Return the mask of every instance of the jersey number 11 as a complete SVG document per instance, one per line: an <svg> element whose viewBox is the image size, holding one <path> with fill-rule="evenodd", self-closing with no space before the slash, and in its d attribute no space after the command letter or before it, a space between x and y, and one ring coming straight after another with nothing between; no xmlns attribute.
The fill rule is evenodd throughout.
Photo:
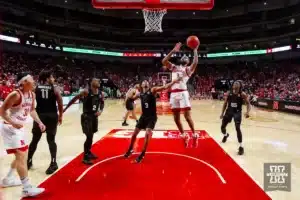
<svg viewBox="0 0 300 200"><path fill-rule="evenodd" d="M48 99L48 90L46 89L41 89L42 97L44 99Z"/></svg>

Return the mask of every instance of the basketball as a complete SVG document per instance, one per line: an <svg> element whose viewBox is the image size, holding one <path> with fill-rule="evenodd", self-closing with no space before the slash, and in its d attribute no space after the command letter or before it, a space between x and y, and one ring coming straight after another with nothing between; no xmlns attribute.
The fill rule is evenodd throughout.
<svg viewBox="0 0 300 200"><path fill-rule="evenodd" d="M187 46L192 49L198 48L197 47L200 43L200 42L197 36L189 36L187 40Z"/></svg>

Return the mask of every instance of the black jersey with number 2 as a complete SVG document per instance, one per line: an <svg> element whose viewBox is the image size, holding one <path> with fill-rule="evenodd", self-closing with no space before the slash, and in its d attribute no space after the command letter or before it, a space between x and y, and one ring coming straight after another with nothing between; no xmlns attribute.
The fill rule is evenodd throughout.
<svg viewBox="0 0 300 200"><path fill-rule="evenodd" d="M156 97L151 91L151 89L150 88L147 92L143 93L140 94L140 96L142 107L142 115L146 117L155 117L157 116L156 109Z"/></svg>
<svg viewBox="0 0 300 200"><path fill-rule="evenodd" d="M83 113L90 114L94 114L99 111L100 104L102 100L102 92L100 91L99 90L98 94L92 94L94 93L90 90L89 89L88 94L83 100Z"/></svg>
<svg viewBox="0 0 300 200"><path fill-rule="evenodd" d="M56 94L55 96L54 86L49 84L39 84L36 88L35 92L36 94L36 99L37 103L36 108L37 113L57 113Z"/></svg>
<svg viewBox="0 0 300 200"><path fill-rule="evenodd" d="M241 112L242 110L243 99L242 96L241 92L240 92L236 94L235 94L232 92L230 92L227 99L228 105L227 111L230 112Z"/></svg>

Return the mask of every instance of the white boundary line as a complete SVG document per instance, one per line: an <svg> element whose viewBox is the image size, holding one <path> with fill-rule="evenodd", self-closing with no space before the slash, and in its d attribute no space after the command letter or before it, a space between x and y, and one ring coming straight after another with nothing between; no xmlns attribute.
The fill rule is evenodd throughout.
<svg viewBox="0 0 300 200"><path fill-rule="evenodd" d="M264 191L271 200L273 198L265 191L264 190L264 189L259 183L259 182L254 179L250 173L249 173L234 160L230 155L231 154L226 153L228 152L224 150L226 149L222 148L222 147L214 138L210 136L210 137L223 151L232 159L234 163L242 169L242 171L244 171L250 178L255 183Z"/></svg>
<svg viewBox="0 0 300 200"><path fill-rule="evenodd" d="M213 170L218 176L223 184L226 184L226 181L218 170L210 164L204 161L197 158L182 154L173 153L169 152L146 152L146 154L159 154L170 155L182 157L188 158L202 163L203 164L204 164ZM76 180L76 182L78 182L91 170L95 167L105 162L106 162L119 158L123 157L123 155L119 155L117 156L111 157L98 162L84 171ZM139 153L135 153L133 154L137 154Z"/></svg>

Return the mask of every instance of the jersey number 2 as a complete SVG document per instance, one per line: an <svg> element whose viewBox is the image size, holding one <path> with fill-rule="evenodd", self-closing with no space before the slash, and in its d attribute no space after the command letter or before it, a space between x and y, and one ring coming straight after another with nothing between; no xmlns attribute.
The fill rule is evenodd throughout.
<svg viewBox="0 0 300 200"><path fill-rule="evenodd" d="M41 89L42 97L44 99L48 99L48 90L46 89Z"/></svg>

